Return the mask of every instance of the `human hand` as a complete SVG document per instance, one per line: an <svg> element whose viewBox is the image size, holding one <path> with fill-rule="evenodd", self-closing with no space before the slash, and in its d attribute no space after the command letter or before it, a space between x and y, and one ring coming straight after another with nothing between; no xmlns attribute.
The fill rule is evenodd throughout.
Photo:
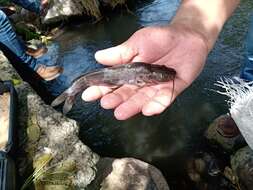
<svg viewBox="0 0 253 190"><path fill-rule="evenodd" d="M115 90L102 86L92 86L85 90L82 95L83 100L88 101L93 101L101 98L101 106L106 109L115 109L114 114L117 120L124 120L129 118L140 112L145 116L149 116L159 114L164 111L179 94L191 84L201 71L204 65L208 52L206 43L203 37L198 33L182 25L175 25L163 27L149 27L141 29L132 35L127 41L120 45L104 50L96 52L95 57L97 61L105 65L123 64L131 62L143 62L160 65L164 65L175 69L177 73L174 83L174 90L172 81L151 86L140 88L136 86L125 85Z"/></svg>

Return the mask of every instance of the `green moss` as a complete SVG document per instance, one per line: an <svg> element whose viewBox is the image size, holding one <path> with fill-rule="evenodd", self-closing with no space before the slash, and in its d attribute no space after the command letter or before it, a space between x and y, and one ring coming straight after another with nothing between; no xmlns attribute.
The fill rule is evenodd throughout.
<svg viewBox="0 0 253 190"><path fill-rule="evenodd" d="M40 129L37 123L37 119L35 115L31 115L31 116L28 121L27 134L29 143L33 143L38 141L40 137Z"/></svg>
<svg viewBox="0 0 253 190"><path fill-rule="evenodd" d="M12 81L14 85L15 86L19 85L23 82L22 81L21 79L17 79L13 78Z"/></svg>
<svg viewBox="0 0 253 190"><path fill-rule="evenodd" d="M27 179L21 188L21 190L24 190L29 188L32 183L37 181L43 174L45 170L44 168L45 168L52 159L53 158L52 154L48 153L46 154L40 155L34 162L33 166L35 167L34 171Z"/></svg>
<svg viewBox="0 0 253 190"><path fill-rule="evenodd" d="M25 138L26 144L25 150L28 154L30 159L32 160L35 155L37 148L37 143L40 137L41 131L40 133L40 129L37 123L37 119L35 115L30 115L32 116L28 118L26 132L26 140Z"/></svg>
<svg viewBox="0 0 253 190"><path fill-rule="evenodd" d="M0 6L4 6L10 4L11 3L10 0L0 0Z"/></svg>
<svg viewBox="0 0 253 190"><path fill-rule="evenodd" d="M43 174L38 181L37 179L35 186L36 186L36 190L58 189L61 190L70 190L74 189L73 180L74 175L76 171L76 165L74 160L67 160L58 164L48 167L43 173Z"/></svg>
<svg viewBox="0 0 253 190"><path fill-rule="evenodd" d="M15 26L16 31L19 35L23 36L24 40L27 41L34 39L40 39L40 34L35 31L29 30L28 28L24 28L22 25L22 27L18 25Z"/></svg>

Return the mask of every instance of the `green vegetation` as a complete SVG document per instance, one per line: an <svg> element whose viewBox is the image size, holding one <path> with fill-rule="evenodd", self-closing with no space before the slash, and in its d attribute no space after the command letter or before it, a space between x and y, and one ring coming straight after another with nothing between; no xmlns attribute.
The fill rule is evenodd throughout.
<svg viewBox="0 0 253 190"><path fill-rule="evenodd" d="M31 176L29 176L21 188L21 190L27 189L32 183L33 182L37 180L44 172L43 168L49 163L52 159L53 158L51 154L46 154L42 156L37 160L36 165L37 167Z"/></svg>
<svg viewBox="0 0 253 190"><path fill-rule="evenodd" d="M0 0L0 6L8 5L10 2L9 0Z"/></svg>
<svg viewBox="0 0 253 190"><path fill-rule="evenodd" d="M37 32L30 29L23 24L16 24L15 27L17 33L22 36L25 41L28 41L34 39L40 39L40 33Z"/></svg>

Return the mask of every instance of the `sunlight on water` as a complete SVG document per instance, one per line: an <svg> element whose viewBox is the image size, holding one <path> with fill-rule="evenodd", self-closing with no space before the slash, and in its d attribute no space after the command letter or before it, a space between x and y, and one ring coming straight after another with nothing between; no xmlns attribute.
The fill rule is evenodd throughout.
<svg viewBox="0 0 253 190"><path fill-rule="evenodd" d="M175 13L180 3L180 1L178 0L156 0L151 3L148 3L144 6L138 9L136 12L139 18L139 22L142 26L157 25L166 24L171 20Z"/></svg>

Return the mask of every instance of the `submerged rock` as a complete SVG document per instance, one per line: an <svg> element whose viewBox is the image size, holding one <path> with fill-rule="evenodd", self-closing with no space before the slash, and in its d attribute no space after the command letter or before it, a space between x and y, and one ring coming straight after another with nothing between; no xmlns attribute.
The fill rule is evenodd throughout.
<svg viewBox="0 0 253 190"><path fill-rule="evenodd" d="M249 148L251 147L245 146L247 147L242 148L236 152L236 154L232 156L231 161L231 165L234 172L238 178L239 179L240 189L243 190L253 190L253 151Z"/></svg>
<svg viewBox="0 0 253 190"><path fill-rule="evenodd" d="M253 109L253 97L252 99L253 91L253 81L247 82L240 78L228 79L225 78L218 81L216 85L221 87L226 90L224 91L226 92L218 92L229 97L230 107L229 111L230 111L232 117L239 129L244 138L249 146L253 149L253 130L252 125L253 121L252 117Z"/></svg>
<svg viewBox="0 0 253 190"><path fill-rule="evenodd" d="M205 137L212 143L217 144L227 151L232 151L238 148L238 147L242 147L245 143L244 139L232 118L228 115L224 114L215 119L209 126L205 133Z"/></svg>
<svg viewBox="0 0 253 190"><path fill-rule="evenodd" d="M87 189L92 190L96 189L105 190L169 190L169 186L163 177L160 171L153 166L149 164L133 158L124 158L120 159L106 158L101 158L97 165L98 172L98 176Z"/></svg>

